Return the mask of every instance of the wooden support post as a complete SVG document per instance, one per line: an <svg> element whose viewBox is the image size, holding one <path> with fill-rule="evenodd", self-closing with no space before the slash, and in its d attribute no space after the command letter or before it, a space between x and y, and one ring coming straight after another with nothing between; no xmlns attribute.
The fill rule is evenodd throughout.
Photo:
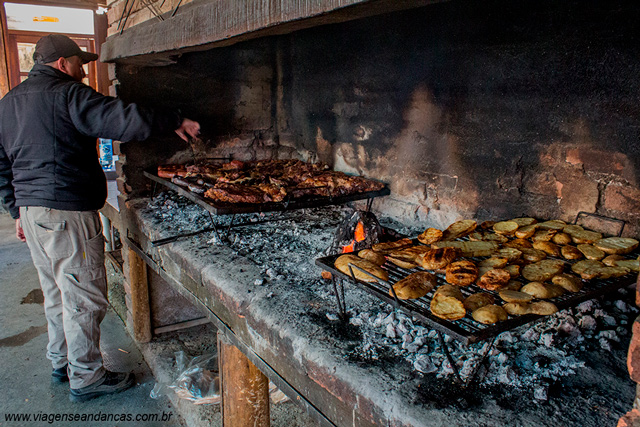
<svg viewBox="0 0 640 427"><path fill-rule="evenodd" d="M131 292L131 298L134 339L139 342L149 342L152 337L148 286L147 269L147 265L130 247L128 250L129 254L128 258L129 262L129 273Z"/></svg>
<svg viewBox="0 0 640 427"><path fill-rule="evenodd" d="M244 427L248 426L261 427L270 425L269 390L269 383L268 379L238 348L227 342L221 332L218 332L218 354L221 390L223 427Z"/></svg>
<svg viewBox="0 0 640 427"><path fill-rule="evenodd" d="M7 46L7 29L5 24L6 20L4 9L3 5L0 5L0 75L0 98L4 97L10 90L10 86L8 69Z"/></svg>

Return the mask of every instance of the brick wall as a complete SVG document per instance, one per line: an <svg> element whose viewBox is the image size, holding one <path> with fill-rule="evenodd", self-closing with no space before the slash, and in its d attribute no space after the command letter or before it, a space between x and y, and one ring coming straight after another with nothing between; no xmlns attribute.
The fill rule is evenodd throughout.
<svg viewBox="0 0 640 427"><path fill-rule="evenodd" d="M176 65L164 67L117 67L118 94L126 99L182 108L187 115L201 121L211 155L233 154L237 159L293 157L327 162L337 169L380 179L390 184L393 193L373 207L408 223L443 226L460 217L492 219L524 214L572 221L581 210L626 220L625 235L640 235L640 208L637 145L640 124L639 91L640 57L636 43L638 13L631 2L521 2L493 1L481 4L456 1L241 43L223 48L183 55ZM178 142L164 148L154 141L152 150L142 147L137 153L126 152L126 164L149 166L159 162L189 160L189 153ZM134 177L128 184L135 189L145 185Z"/></svg>
<svg viewBox="0 0 640 427"><path fill-rule="evenodd" d="M162 15L168 12L173 12L178 5L182 6L194 0L151 0L142 2L130 0L116 0L107 4L108 9L107 16L109 24L107 31L107 36L118 34L123 26L126 29L149 20L153 20L158 19L155 14Z"/></svg>

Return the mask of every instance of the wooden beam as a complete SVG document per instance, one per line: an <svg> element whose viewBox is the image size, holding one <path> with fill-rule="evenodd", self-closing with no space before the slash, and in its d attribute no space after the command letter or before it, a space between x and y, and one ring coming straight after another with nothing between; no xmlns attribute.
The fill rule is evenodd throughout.
<svg viewBox="0 0 640 427"><path fill-rule="evenodd" d="M218 331L218 354L221 390L223 427L244 427L248 426L263 427L270 425L269 389L269 380L238 348L227 342L223 334Z"/></svg>
<svg viewBox="0 0 640 427"><path fill-rule="evenodd" d="M169 325L162 326L154 329L153 331L155 335L184 329L205 324L211 323L211 320L207 317L200 318L187 321L180 322Z"/></svg>
<svg viewBox="0 0 640 427"><path fill-rule="evenodd" d="M0 6L0 24L1 29L0 34L0 97L4 97L10 89L9 76L8 72L7 51L6 42L7 44L7 33L6 16L4 10L4 1Z"/></svg>
<svg viewBox="0 0 640 427"><path fill-rule="evenodd" d="M151 322L147 272L147 265L132 249L128 248L129 271L129 275L131 291L131 298L133 326L134 339L139 342L148 342L152 339L151 326Z"/></svg>
<svg viewBox="0 0 640 427"><path fill-rule="evenodd" d="M106 39L108 25L106 14L99 15L94 13L95 43L96 53L100 55L101 46ZM111 83L108 76L108 64L96 61L96 66L97 88L96 90L104 95L109 95L109 87Z"/></svg>
<svg viewBox="0 0 640 427"><path fill-rule="evenodd" d="M344 22L365 17L423 6L447 0L303 0L292 2L266 2L262 0L247 0L240 2L233 0L218 0L220 1L194 2L182 6L175 16L160 22L149 20L126 30L120 35L111 35L102 46L101 60L105 62L117 62L146 65L167 65L175 62L175 54L227 46L243 41L260 37L278 35L316 26Z"/></svg>
<svg viewBox="0 0 640 427"><path fill-rule="evenodd" d="M107 5L107 0L99 0L95 1L87 0L6 0L6 2L25 4L47 6L64 7L86 9L96 10L99 6L106 7Z"/></svg>

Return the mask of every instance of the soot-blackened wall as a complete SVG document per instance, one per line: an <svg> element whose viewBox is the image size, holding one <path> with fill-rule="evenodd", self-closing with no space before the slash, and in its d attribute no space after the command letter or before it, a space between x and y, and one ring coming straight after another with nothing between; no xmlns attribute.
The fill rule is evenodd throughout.
<svg viewBox="0 0 640 427"><path fill-rule="evenodd" d="M248 42L205 52L187 54L171 67L119 70L120 94L127 99L174 103L203 123L203 135L213 153L235 152L238 158L296 157L327 162L337 169L381 179L389 183L393 194L373 206L406 222L443 226L460 217L501 218L523 214L572 220L579 211L596 212L628 221L627 234L640 235L639 137L640 127L640 53L637 24L640 12L631 1L500 1L480 2L456 1ZM163 148L162 159L173 161L186 154Z"/></svg>

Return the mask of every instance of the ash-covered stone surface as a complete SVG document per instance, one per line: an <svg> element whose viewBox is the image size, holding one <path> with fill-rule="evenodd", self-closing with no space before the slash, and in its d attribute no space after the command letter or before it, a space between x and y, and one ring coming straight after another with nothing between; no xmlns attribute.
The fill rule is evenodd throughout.
<svg viewBox="0 0 640 427"><path fill-rule="evenodd" d="M160 193L146 203L141 203L142 207L140 213L143 215L149 215L153 218L152 222L158 226L156 229L165 237L196 231L209 227L211 224L211 218L206 210L184 197L180 196L173 192L168 191Z"/></svg>
<svg viewBox="0 0 640 427"><path fill-rule="evenodd" d="M456 364L462 380L469 381L476 372L483 355L487 352L486 366L478 374L480 383L486 385L504 385L521 389L539 401L547 400L549 387L564 377L580 374L594 352L609 354L629 341L630 325L638 314L638 309L625 301L632 300L632 292L623 288L611 299L586 301L575 308L561 311L539 322L525 325L499 335L493 346L486 342L467 346L445 335L444 340ZM417 372L434 375L439 378L453 378L454 371L446 357L436 332L400 311L386 305L375 311L354 312L349 322L364 329L362 346L352 352L355 358L377 360L381 353L392 353L405 359Z"/></svg>
<svg viewBox="0 0 640 427"><path fill-rule="evenodd" d="M247 222L252 224L228 229L228 242L220 242L214 232L190 237L188 245L215 256L217 247L225 244L236 254L258 267L259 274L251 278L247 290L256 298L270 301L270 316L277 317L273 324L299 322L301 330L322 330L316 334L348 363L386 380L393 379L403 385L398 393L428 411L439 411L433 418L433 425L484 425L492 419L499 425L571 425L590 426L613 425L632 405L635 389L626 370L626 353L629 344L631 325L638 314L634 301L634 291L624 288L603 298L585 302L576 307L499 335L484 362L480 363L489 342L466 346L445 335L445 342L465 384L458 383L435 331L425 324L392 307L351 284L344 287L348 321L339 316L332 283L320 277L321 269L314 264L316 258L325 256L336 227L353 209L342 206L255 215L236 215L234 222ZM152 199L139 212L161 237L190 232L210 226L210 216L201 208L169 191ZM380 223L406 236L422 232L380 217ZM219 216L214 218L222 228L230 222L231 216ZM293 297L301 304L289 304Z"/></svg>

